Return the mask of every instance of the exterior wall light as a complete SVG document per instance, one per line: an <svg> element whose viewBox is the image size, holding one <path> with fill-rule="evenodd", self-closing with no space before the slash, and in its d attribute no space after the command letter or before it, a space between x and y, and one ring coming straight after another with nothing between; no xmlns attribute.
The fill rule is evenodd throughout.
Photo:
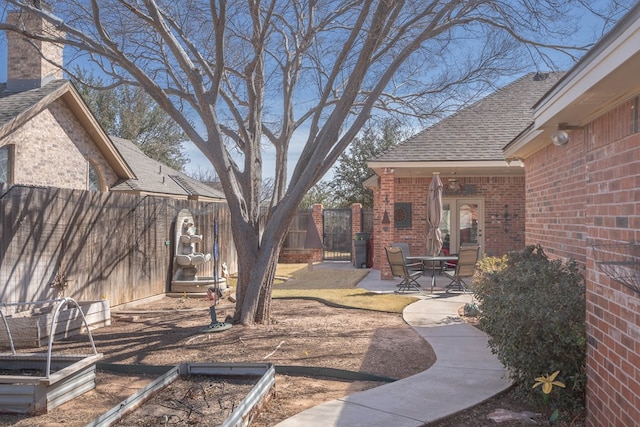
<svg viewBox="0 0 640 427"><path fill-rule="evenodd" d="M568 143L569 141L569 136L567 132L559 129L554 132L551 136L552 143L557 146L562 146Z"/></svg>
<svg viewBox="0 0 640 427"><path fill-rule="evenodd" d="M571 125L564 123L559 123L557 129L551 136L552 143L557 146L562 146L568 143L570 139L569 134L565 131L570 130L574 130L581 129L581 126Z"/></svg>

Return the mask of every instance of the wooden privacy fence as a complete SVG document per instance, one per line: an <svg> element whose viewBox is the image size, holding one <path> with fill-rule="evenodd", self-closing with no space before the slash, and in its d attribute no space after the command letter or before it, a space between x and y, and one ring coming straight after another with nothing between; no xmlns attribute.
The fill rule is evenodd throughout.
<svg viewBox="0 0 640 427"><path fill-rule="evenodd" d="M284 249L304 249L309 219L312 214L312 209L301 209L296 212L283 246Z"/></svg>
<svg viewBox="0 0 640 427"><path fill-rule="evenodd" d="M173 228L178 211L185 208L191 210L198 233L203 235L203 241L197 249L201 252L213 253L213 223L217 215L219 223L219 263L226 262L231 272L237 271L237 258L232 238L229 212L226 204L219 202L200 202L148 196L143 197L115 192L102 193L63 189L0 185L0 302L13 302L41 300L57 297L57 291L78 301L108 299L113 306L164 293L170 289L172 258L174 253ZM201 266L198 274L212 276L214 267L212 261Z"/></svg>

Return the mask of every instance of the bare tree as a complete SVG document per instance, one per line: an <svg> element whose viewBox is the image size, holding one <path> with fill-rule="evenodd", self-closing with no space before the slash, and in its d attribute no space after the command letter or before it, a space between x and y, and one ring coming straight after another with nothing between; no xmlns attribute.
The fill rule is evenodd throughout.
<svg viewBox="0 0 640 427"><path fill-rule="evenodd" d="M43 16L65 34L26 31L19 25L0 24L0 29L22 33L29 38L62 43L101 69L111 85L126 84L143 88L179 125L213 165L223 187L232 215L232 225L239 261L235 320L247 324L269 322L271 291L278 254L294 214L304 195L330 168L367 121L377 111L432 117L465 98L486 90L501 76L512 75L537 64L544 69L552 65L551 56L559 52L574 58L584 49L567 43L583 21L584 13L607 18L619 13L617 2L603 2L614 9L599 11L587 0L493 0L446 1L426 0L183 0L58 0L52 13L39 9L40 1L6 0L12 7ZM275 151L274 186L264 229L259 229L264 144L270 144ZM306 142L288 180L292 135L302 128L307 134Z"/></svg>
<svg viewBox="0 0 640 427"><path fill-rule="evenodd" d="M199 168L187 175L210 186L222 192L224 191L220 180L214 172L210 170L203 170ZM262 179L261 186L261 192L260 201L263 206L268 206L272 197L273 187L273 179L269 177Z"/></svg>
<svg viewBox="0 0 640 427"><path fill-rule="evenodd" d="M181 144L186 138L181 128L168 116L164 110L160 109L144 90L139 87L131 88L126 85L121 85L115 88L104 90L95 89L104 86L101 78L95 76L90 72L77 68L75 72L79 79L76 83L79 92L103 128L109 135L131 140L149 157L179 171L183 171L185 166L189 161L182 149Z"/></svg>
<svg viewBox="0 0 640 427"><path fill-rule="evenodd" d="M359 202L365 208L373 208L373 192L362 183L374 173L368 168L367 161L376 157L397 144L409 135L401 127L399 122L389 119L378 122L370 121L354 139L345 152L340 155L333 170L333 179L327 184L335 204L340 207L347 207Z"/></svg>

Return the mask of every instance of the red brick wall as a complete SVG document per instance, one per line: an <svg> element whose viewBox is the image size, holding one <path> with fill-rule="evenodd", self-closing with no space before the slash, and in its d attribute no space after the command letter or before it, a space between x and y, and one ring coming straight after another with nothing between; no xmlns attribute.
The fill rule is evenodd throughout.
<svg viewBox="0 0 640 427"><path fill-rule="evenodd" d="M322 262L322 249L295 249L285 248L280 251L278 262L285 264L306 263L311 262L315 263L318 262Z"/></svg>
<svg viewBox="0 0 640 427"><path fill-rule="evenodd" d="M391 279L384 248L394 242L405 242L409 244L411 253L425 253L427 226L426 216L428 188L431 181L431 177L396 178L390 172L381 176L380 185L374 192L374 268L380 270L382 279ZM522 249L524 245L525 215L524 194L525 182L523 177L458 177L458 181L463 187L474 191L461 195L449 194L445 189L444 196L479 198L484 200L484 214L485 226L483 230L485 243L484 254L499 256L509 251ZM412 203L412 227L405 229L394 230L393 205L401 202ZM381 224L386 210L391 224ZM441 177L446 187L448 177Z"/></svg>
<svg viewBox="0 0 640 427"><path fill-rule="evenodd" d="M524 197L525 181L524 177L478 177L474 178L460 178L461 185L473 185L476 189L476 195L484 199L484 219L485 223L484 234L485 246L482 251L489 256L501 256L510 251L519 250L524 247L525 213L525 204ZM444 196L448 195L446 190Z"/></svg>
<svg viewBox="0 0 640 427"><path fill-rule="evenodd" d="M640 134L634 132L632 124L633 102L627 102L598 118L580 131L571 131L569 143L562 147L549 146L526 160L527 186L527 213L526 236L527 244L541 243L550 256L566 258L573 257L586 266L587 303L586 322L588 340L587 349L587 424L591 426L619 426L636 425L640 417L640 295L602 273L596 263L599 252L593 249L593 245L640 241Z"/></svg>
<svg viewBox="0 0 640 427"><path fill-rule="evenodd" d="M636 425L640 419L640 295L602 273L595 263L598 254L591 249L587 264L587 331L589 338L587 369L588 380L587 397L588 424L593 426L610 425ZM616 242L640 242L640 134L633 133L630 119L634 104L626 103L594 121L588 128L587 149L587 215L589 219L588 230L590 241L597 244Z"/></svg>
<svg viewBox="0 0 640 427"><path fill-rule="evenodd" d="M540 244L551 257L565 259L573 258L582 263L585 259L586 217L586 175L584 131L573 131L570 135L570 143L560 147L552 145L536 153L525 161L526 179L526 245Z"/></svg>
<svg viewBox="0 0 640 427"><path fill-rule="evenodd" d="M411 203L411 228L394 229L392 242L404 242L409 243L410 253L415 254L422 254L426 253L427 215L427 206L428 188L432 178L424 178L416 177L414 178L395 178L394 187L394 203ZM390 213L391 229L394 226L393 204Z"/></svg>

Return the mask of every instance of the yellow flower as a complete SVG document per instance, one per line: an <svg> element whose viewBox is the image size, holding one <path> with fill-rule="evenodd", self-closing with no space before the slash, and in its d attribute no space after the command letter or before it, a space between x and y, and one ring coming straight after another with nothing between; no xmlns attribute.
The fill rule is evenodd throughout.
<svg viewBox="0 0 640 427"><path fill-rule="evenodd" d="M554 385L560 387L565 388L565 384L559 381L555 381L555 379L559 373L559 371L555 371L554 373L549 376L543 376L535 378L536 383L533 386L533 388L538 387L536 386L542 385L542 389L543 393L547 395L550 394Z"/></svg>

